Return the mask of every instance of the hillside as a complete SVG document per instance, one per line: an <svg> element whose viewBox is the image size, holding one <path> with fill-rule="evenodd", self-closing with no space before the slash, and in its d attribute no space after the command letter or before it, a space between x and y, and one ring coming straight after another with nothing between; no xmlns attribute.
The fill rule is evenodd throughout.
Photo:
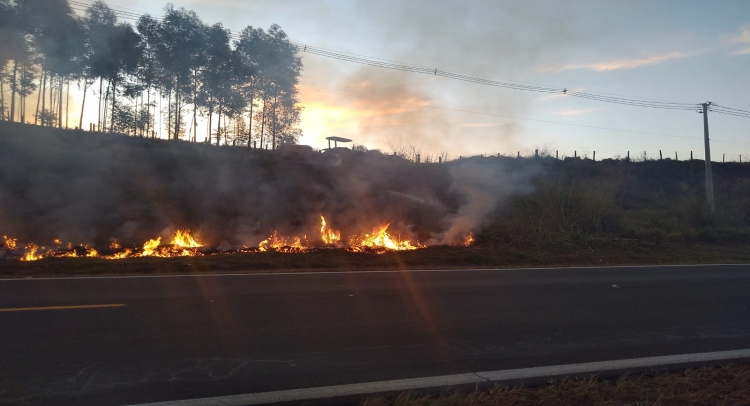
<svg viewBox="0 0 750 406"><path fill-rule="evenodd" d="M509 245L535 247L548 244L592 245L591 240L626 239L654 242L672 241L750 243L750 163L713 163L717 212L711 217L704 204L704 170L702 161L626 161L479 156L438 163L418 163L377 151L315 154L304 159L283 156L278 152L83 132L0 122L0 233L25 242L45 243L57 239L104 248L114 242L136 246L155 236L165 236L177 229L191 229L205 244L215 246L254 246L273 232L309 237L318 234L321 214L346 238L389 222L392 233L430 245L460 242L467 233L474 233L477 244L491 246Z"/></svg>

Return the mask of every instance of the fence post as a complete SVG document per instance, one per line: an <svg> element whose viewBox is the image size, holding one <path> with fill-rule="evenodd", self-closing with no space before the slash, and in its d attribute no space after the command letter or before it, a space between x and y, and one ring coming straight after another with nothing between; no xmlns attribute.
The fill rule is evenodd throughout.
<svg viewBox="0 0 750 406"><path fill-rule="evenodd" d="M677 150L675 153L675 159L677 162L678 159Z"/></svg>
<svg viewBox="0 0 750 406"><path fill-rule="evenodd" d="M593 161L596 161L596 153L597 152L593 151Z"/></svg>
<svg viewBox="0 0 750 406"><path fill-rule="evenodd" d="M690 159L692 162L693 158L693 153L691 150L690 155Z"/></svg>
<svg viewBox="0 0 750 406"><path fill-rule="evenodd" d="M629 151L627 151L627 157L626 162L630 162Z"/></svg>
<svg viewBox="0 0 750 406"><path fill-rule="evenodd" d="M659 149L660 160L664 159L663 158L662 155L662 151L660 150Z"/></svg>
<svg viewBox="0 0 750 406"><path fill-rule="evenodd" d="M539 149L535 149L535 158L538 158L539 157L538 150Z"/></svg>
<svg viewBox="0 0 750 406"><path fill-rule="evenodd" d="M722 161L724 164L725 160L725 153L723 153L722 157Z"/></svg>
<svg viewBox="0 0 750 406"><path fill-rule="evenodd" d="M559 159L558 152L560 151L556 150L556 159Z"/></svg>
<svg viewBox="0 0 750 406"><path fill-rule="evenodd" d="M520 158L520 151L518 151L517 154L517 158Z"/></svg>
<svg viewBox="0 0 750 406"><path fill-rule="evenodd" d="M574 150L574 158L577 158L577 151Z"/></svg>

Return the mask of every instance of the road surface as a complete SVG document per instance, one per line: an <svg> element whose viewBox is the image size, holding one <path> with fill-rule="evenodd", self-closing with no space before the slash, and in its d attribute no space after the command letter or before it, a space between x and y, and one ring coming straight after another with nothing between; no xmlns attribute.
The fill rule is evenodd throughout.
<svg viewBox="0 0 750 406"><path fill-rule="evenodd" d="M711 265L699 266L339 273L0 280L0 402L24 404L120 405L420 377L642 357L750 348L750 265Z"/></svg>

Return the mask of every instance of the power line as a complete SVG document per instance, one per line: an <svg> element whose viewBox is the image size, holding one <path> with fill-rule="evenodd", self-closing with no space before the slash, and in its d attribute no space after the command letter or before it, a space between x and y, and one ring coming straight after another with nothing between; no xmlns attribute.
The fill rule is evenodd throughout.
<svg viewBox="0 0 750 406"><path fill-rule="evenodd" d="M313 91L323 93L333 94L370 100L385 101L392 103L404 105L413 105L427 108L451 111L468 113L489 116L507 118L530 121L554 124L594 129L614 131L639 134L660 136L696 140L700 140L703 138L682 136L669 134L648 132L605 127L594 126L555 121L549 120L537 119L526 117L506 115L501 114L452 108L439 106L405 102L394 102L391 100L360 95L337 92L317 88L303 85L299 86ZM750 145L750 142L733 141L714 139L712 141L724 143L743 144Z"/></svg>
<svg viewBox="0 0 750 406"><path fill-rule="evenodd" d="M695 110L701 104L695 103L689 103L662 101L654 99L617 96L605 93L587 92L564 88L518 83L488 79L451 72L438 69L400 63L383 59L331 50L307 45L293 44L297 50L306 53L343 61L387 69L438 76L466 82L508 89L564 95L601 102L647 108L675 110ZM711 110L721 114L750 118L750 112L743 110L717 106ZM142 15L130 11L112 10L116 15L124 19L138 20ZM74 0L69 2L80 7L90 6L91 4ZM239 36L229 31L230 39L239 40ZM79 8L73 8L78 11L86 11ZM158 17L153 19L161 21Z"/></svg>

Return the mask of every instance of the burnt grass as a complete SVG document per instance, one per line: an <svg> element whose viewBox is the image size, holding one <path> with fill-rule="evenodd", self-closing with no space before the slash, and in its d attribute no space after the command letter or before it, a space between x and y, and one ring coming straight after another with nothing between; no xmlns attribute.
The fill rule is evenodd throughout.
<svg viewBox="0 0 750 406"><path fill-rule="evenodd" d="M382 254L352 253L342 249L321 249L305 253L262 252L193 257L157 258L149 257L108 260L93 258L45 258L34 262L0 261L0 277L13 277L139 275L237 273L348 271L408 270L432 269L554 267L723 263L750 263L750 244L709 243L701 242L655 242L638 240L609 238L605 239L590 239L584 242L572 242L565 240L533 246L493 245L486 244L468 247L436 246L412 251L390 252Z"/></svg>

